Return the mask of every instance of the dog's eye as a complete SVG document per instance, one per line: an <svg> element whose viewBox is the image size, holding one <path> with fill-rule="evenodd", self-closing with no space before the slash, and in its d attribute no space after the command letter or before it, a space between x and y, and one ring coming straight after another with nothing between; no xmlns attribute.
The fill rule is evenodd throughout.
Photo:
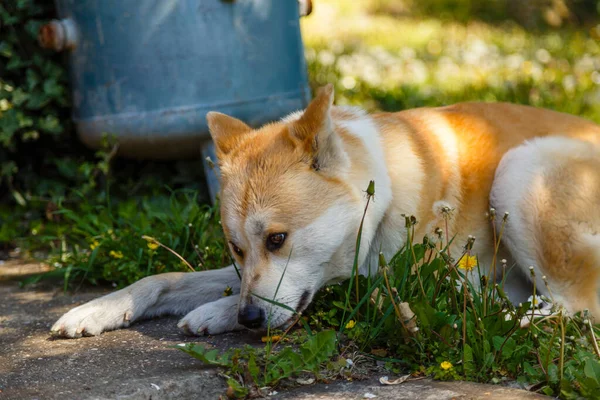
<svg viewBox="0 0 600 400"><path fill-rule="evenodd" d="M268 236L266 243L266 246L269 251L274 251L278 249L284 244L287 234L285 233L276 233Z"/></svg>
<svg viewBox="0 0 600 400"><path fill-rule="evenodd" d="M231 241L229 242L235 254L236 254L241 258L243 258L244 254L242 250L236 245L232 242Z"/></svg>

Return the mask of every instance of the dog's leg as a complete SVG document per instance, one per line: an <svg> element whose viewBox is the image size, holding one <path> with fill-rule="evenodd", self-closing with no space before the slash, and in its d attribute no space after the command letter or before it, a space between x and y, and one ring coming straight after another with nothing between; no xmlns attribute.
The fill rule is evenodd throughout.
<svg viewBox="0 0 600 400"><path fill-rule="evenodd" d="M66 313L50 328L53 335L73 338L85 335L97 335L105 331L127 327L131 322L145 318L162 315L184 315L204 304L214 302L222 298L227 287L232 288L232 293L237 294L240 289L240 281L233 265L222 269L190 273L168 273L147 277L123 289L94 300L73 309Z"/></svg>
<svg viewBox="0 0 600 400"><path fill-rule="evenodd" d="M555 137L536 140L512 150L504 157L497 171L490 199L498 210L511 212L502 241L527 278L535 275L537 291L565 307L567 311L574 312L587 309L600 321L600 304L598 293L600 286L600 198L600 150L587 143L576 140ZM548 290L544 281L548 282Z"/></svg>
<svg viewBox="0 0 600 400"><path fill-rule="evenodd" d="M238 323L238 309L239 295L232 295L230 296L221 298L213 302L202 305L189 313L178 323L178 327L188 334L196 335L209 334L217 334L244 329L246 328Z"/></svg>

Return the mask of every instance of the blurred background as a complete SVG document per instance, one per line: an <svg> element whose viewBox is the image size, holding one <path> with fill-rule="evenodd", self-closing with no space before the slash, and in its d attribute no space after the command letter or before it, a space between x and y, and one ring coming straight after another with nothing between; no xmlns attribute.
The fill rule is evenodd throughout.
<svg viewBox="0 0 600 400"><path fill-rule="evenodd" d="M370 0L351 2L342 0L316 1L314 14L301 21L312 83L337 82L338 102L360 104L370 109L396 110L427 105L439 105L468 100L509 101L556 109L598 119L600 108L600 27L599 23L600 3L596 0Z"/></svg>
<svg viewBox="0 0 600 400"><path fill-rule="evenodd" d="M100 151L87 150L78 140L72 126L68 82L63 56L39 48L37 37L40 26L56 15L52 3L42 0L1 0L0 5L0 258L33 257L45 261L54 276L65 278L65 283L107 281L122 285L156 272L220 267L228 261L215 209L208 205L202 160L166 162L132 161L116 157L114 144L108 138ZM360 105L370 111L394 111L415 107L444 105L461 101L507 101L555 109L587 117L600 123L600 0L313 0L313 12L300 20L311 88L331 83L336 86L336 104ZM151 235L183 256L190 264L182 263L146 242L140 236Z"/></svg>

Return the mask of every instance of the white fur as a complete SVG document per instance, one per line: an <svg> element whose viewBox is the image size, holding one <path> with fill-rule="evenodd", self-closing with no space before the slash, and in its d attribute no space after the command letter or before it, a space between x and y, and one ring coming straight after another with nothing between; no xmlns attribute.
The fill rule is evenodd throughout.
<svg viewBox="0 0 600 400"><path fill-rule="evenodd" d="M270 256L271 263L253 291L256 295L285 304L295 310L305 290L309 293L309 302L317 291L328 282L339 277L349 275L346 255L353 252L352 239L338 233L351 231L354 239L356 233L353 228L357 226L360 215L356 210L345 204L335 205L328 209L307 226L291 233L288 239L291 243L291 254L279 256ZM254 297L251 301L255 304L261 305L267 312L271 326L278 326L294 316L290 311ZM262 251L262 246L257 246L258 251ZM339 218L342 214L346 218ZM336 257L336 252L341 255Z"/></svg>
<svg viewBox="0 0 600 400"><path fill-rule="evenodd" d="M367 274L377 269L369 267L373 264L373 253L371 249L374 243L381 222L392 201L392 185L387 166L385 154L379 132L371 117L365 114L357 114L359 118L339 122L340 126L346 129L350 134L355 136L361 140L366 150L365 157L369 159L370 171L362 171L362 177L349 177L354 186L360 190L366 190L371 180L375 182L375 194L366 213L362 231L361 246L359 253L359 266L361 274Z"/></svg>
<svg viewBox="0 0 600 400"><path fill-rule="evenodd" d="M282 118L281 121L285 123L291 123L300 119L304 113L304 110L299 110L294 112L293 112Z"/></svg>
<svg viewBox="0 0 600 400"><path fill-rule="evenodd" d="M166 273L145 278L125 288L77 307L64 314L51 328L51 333L56 336L77 337L93 335L97 335L105 331L126 327L132 322L146 318L168 314L177 315L183 315L204 304L221 299L226 288L231 287L234 294L239 293L240 281L233 266L217 270L191 273ZM210 324L205 330L211 332Z"/></svg>
<svg viewBox="0 0 600 400"><path fill-rule="evenodd" d="M529 267L532 266L536 272L536 284L539 292L550 297L542 277L545 273L543 266L539 265L536 253L539 242L535 228L538 216L532 196L539 196L539 193L544 193L544 180L546 174L575 160L582 159L598 158L599 149L590 143L568 138L555 136L557 137L536 138L507 152L498 166L490 196L490 202L499 215L509 211L509 222L504 226L503 244L510 252L520 272L520 277L530 277ZM591 248L600 249L600 236L581 227L577 237L572 238L574 244L580 241ZM550 280L555 302L568 305L570 300L562 296L564 283ZM511 299L521 301L526 295L523 291L516 293L513 286L508 288L513 291ZM497 218L497 224L500 229L501 218Z"/></svg>
<svg viewBox="0 0 600 400"><path fill-rule="evenodd" d="M206 333L213 334L217 334L244 329L244 327L238 323L238 309L239 295L232 295L227 297L223 297L215 301L202 305L190 312L178 322L178 327L188 334L195 335L201 335Z"/></svg>

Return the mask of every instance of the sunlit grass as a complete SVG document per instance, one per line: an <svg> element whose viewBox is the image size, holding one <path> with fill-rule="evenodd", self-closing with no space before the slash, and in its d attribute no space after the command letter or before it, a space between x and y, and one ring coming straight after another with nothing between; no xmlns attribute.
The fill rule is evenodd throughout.
<svg viewBox="0 0 600 400"><path fill-rule="evenodd" d="M372 1L358 2L342 2L335 0L325 0L317 4L313 14L302 21L302 30L306 46L306 54L313 82L318 85L330 82L337 82L339 104L360 104L371 110L397 110L411 106L440 105L469 100L518 102L577 114L600 121L600 45L598 38L597 27L530 32L513 22L505 22L493 25L478 21L464 24L431 18L396 17L371 13L369 6ZM386 97L383 102L376 97Z"/></svg>

